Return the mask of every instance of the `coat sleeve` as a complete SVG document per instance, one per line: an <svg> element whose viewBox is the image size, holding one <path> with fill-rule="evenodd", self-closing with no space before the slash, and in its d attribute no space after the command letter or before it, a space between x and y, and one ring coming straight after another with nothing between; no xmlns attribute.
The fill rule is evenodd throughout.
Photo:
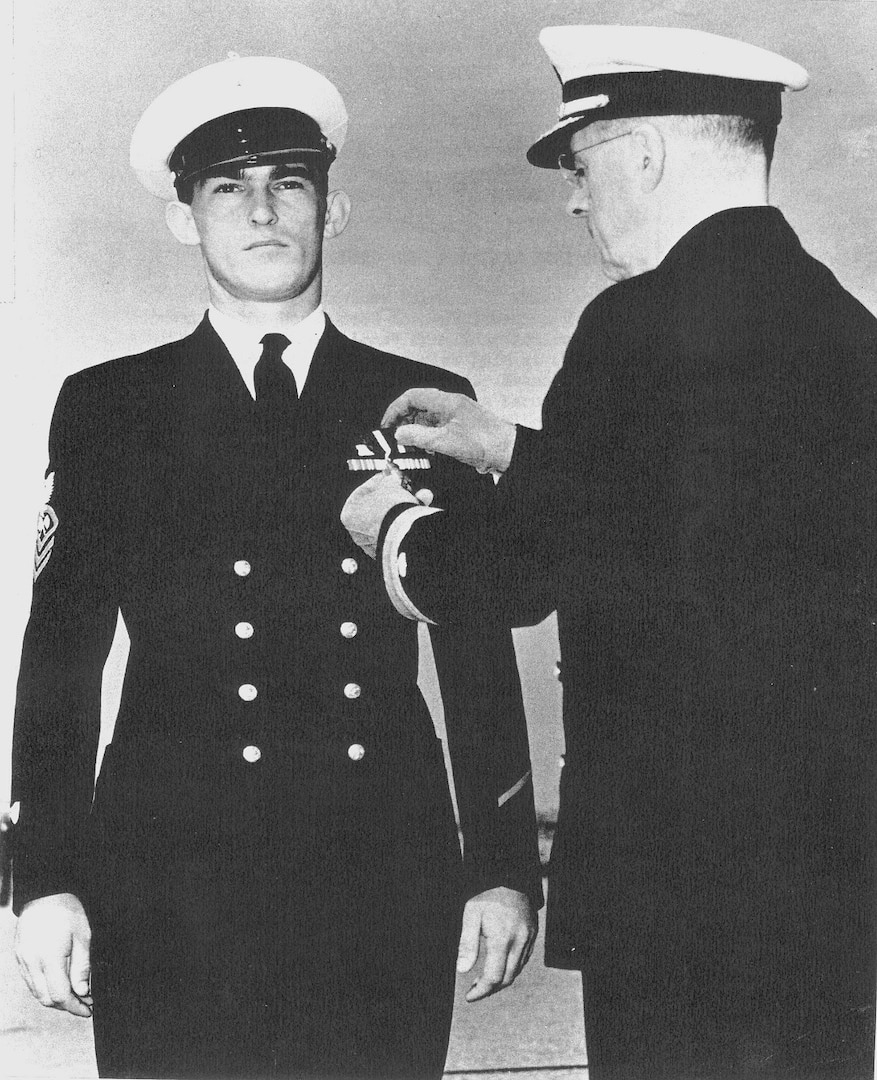
<svg viewBox="0 0 877 1080"><path fill-rule="evenodd" d="M12 761L12 798L22 804L14 842L14 909L18 913L27 901L65 891L81 896L84 888L82 854L92 798L99 729L102 668L113 636L118 606L114 552L110 531L114 506L108 462L112 456L111 438L106 428L107 403L83 376L71 376L62 387L51 424L45 503L39 517L31 613L25 634L17 692Z"/></svg>
<svg viewBox="0 0 877 1080"><path fill-rule="evenodd" d="M528 735L516 662L510 631L493 628L432 627L431 638L442 694L446 730L463 841L466 898L500 885L526 893L537 909L543 902Z"/></svg>
<svg viewBox="0 0 877 1080"><path fill-rule="evenodd" d="M410 617L428 620L435 654L449 673L467 671L467 680L440 677L471 894L499 884L512 885L541 902L541 886L533 871L533 796L526 728L509 626L539 623L556 608L562 589L583 587L575 578L575 549L587 543L587 456L582 447L582 426L589 400L587 360L595 330L583 319L544 403L542 432L519 428L512 466L494 490L492 482L464 468L469 485L480 484L480 496L449 500L440 512L424 511L391 553L393 522L382 535L385 582L395 607ZM395 520L405 527L404 513Z"/></svg>
<svg viewBox="0 0 877 1080"><path fill-rule="evenodd" d="M541 874L527 727L515 653L509 628L479 619L476 613L455 625L429 628L445 714L445 724L463 840L465 887L467 898L499 885L525 892L538 908L542 903ZM453 462L438 463L448 479L442 486L449 504L465 518L494 503L496 494L493 481ZM463 392L472 393L468 383Z"/></svg>
<svg viewBox="0 0 877 1080"><path fill-rule="evenodd" d="M406 614L442 625L458 625L476 619L496 625L520 626L537 624L555 609L562 590L568 590L581 547L588 542L587 498L588 466L586 442L590 376L585 359L593 352L595 331L600 325L586 312L543 404L543 427L541 431L519 427L511 466L498 483L495 499L461 509L450 504L439 512L423 511L400 515L384 534L383 560L387 587L396 608Z"/></svg>

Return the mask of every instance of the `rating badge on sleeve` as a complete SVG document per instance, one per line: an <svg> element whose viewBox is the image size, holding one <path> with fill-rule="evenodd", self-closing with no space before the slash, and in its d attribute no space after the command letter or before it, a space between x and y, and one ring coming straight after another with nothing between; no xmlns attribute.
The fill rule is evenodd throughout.
<svg viewBox="0 0 877 1080"><path fill-rule="evenodd" d="M45 504L39 511L33 577L35 581L48 563L54 544L58 521L57 514L50 504L54 485L54 472L46 476L45 487Z"/></svg>

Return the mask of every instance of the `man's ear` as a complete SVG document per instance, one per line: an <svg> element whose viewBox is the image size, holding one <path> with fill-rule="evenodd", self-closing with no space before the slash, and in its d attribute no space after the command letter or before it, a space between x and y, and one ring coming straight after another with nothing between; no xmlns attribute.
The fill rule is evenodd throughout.
<svg viewBox="0 0 877 1080"><path fill-rule="evenodd" d="M351 205L349 197L344 191L338 189L328 192L323 236L328 239L338 236L344 229L348 222L351 210Z"/></svg>
<svg viewBox="0 0 877 1080"><path fill-rule="evenodd" d="M176 239L183 244L192 246L200 244L200 239L195 221L192 212L191 206L178 201L167 203L166 210L166 222L169 229Z"/></svg>
<svg viewBox="0 0 877 1080"><path fill-rule="evenodd" d="M662 179L665 165L667 148L663 134L656 125L646 122L638 125L633 129L632 134L637 154L637 167L641 189L645 193L651 192L658 186Z"/></svg>

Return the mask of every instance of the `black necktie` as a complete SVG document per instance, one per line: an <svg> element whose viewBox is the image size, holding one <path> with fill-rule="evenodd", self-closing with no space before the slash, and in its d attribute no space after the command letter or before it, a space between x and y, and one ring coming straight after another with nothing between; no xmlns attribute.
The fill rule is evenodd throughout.
<svg viewBox="0 0 877 1080"><path fill-rule="evenodd" d="M292 418L298 401L296 382L292 372L282 360L282 353L290 343L286 336L276 333L268 333L261 340L263 349L254 371L254 380L257 409L262 415L278 418Z"/></svg>
<svg viewBox="0 0 877 1080"><path fill-rule="evenodd" d="M278 469L280 477L288 475L296 441L296 415L298 404L297 389L293 373L282 361L283 350L291 343L283 334L268 333L261 340L263 349L254 371L254 384L256 393L255 414L261 441L266 481L273 485L274 480L269 480L273 469Z"/></svg>

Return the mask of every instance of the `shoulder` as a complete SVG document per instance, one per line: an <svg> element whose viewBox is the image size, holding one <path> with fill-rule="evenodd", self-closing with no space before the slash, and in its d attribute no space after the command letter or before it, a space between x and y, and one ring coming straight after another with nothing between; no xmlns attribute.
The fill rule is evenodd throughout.
<svg viewBox="0 0 877 1080"><path fill-rule="evenodd" d="M825 327L836 342L851 345L874 345L877 340L877 317L847 289L829 267L802 249L800 283L797 292L802 310L821 328Z"/></svg>
<svg viewBox="0 0 877 1080"><path fill-rule="evenodd" d="M107 386L138 382L158 375L171 366L190 350L195 334L170 342L133 354L117 357L80 370L67 377L64 384L86 392L90 387L103 388Z"/></svg>
<svg viewBox="0 0 877 1080"><path fill-rule="evenodd" d="M618 351L628 347L628 342L641 340L648 327L655 327L658 314L665 302L662 286L653 270L644 274L611 284L588 303L582 312L570 341L568 353L584 352L592 355Z"/></svg>
<svg viewBox="0 0 877 1080"><path fill-rule="evenodd" d="M55 440L72 441L93 441L96 434L112 429L121 429L135 422L137 414L150 407L165 388L172 384L183 360L191 351L193 334L185 338L134 354L119 357L82 369L67 376L61 387L55 407L52 425L52 435Z"/></svg>
<svg viewBox="0 0 877 1080"><path fill-rule="evenodd" d="M185 337L133 354L117 357L77 371L65 378L60 397L73 397L84 399L95 397L108 405L107 393L131 391L164 381L192 351L196 341L197 331Z"/></svg>
<svg viewBox="0 0 877 1080"><path fill-rule="evenodd" d="M329 322L330 345L348 354L348 359L357 365L358 377L367 385L378 386L383 389L399 387L399 391L417 386L424 386L474 396L472 385L465 377L447 369L381 350L348 337Z"/></svg>
<svg viewBox="0 0 877 1080"><path fill-rule="evenodd" d="M651 313L666 304L669 283L660 266L656 268L623 280L613 282L591 299L582 312L577 329L583 328L592 333L597 333L609 327L614 335L627 326L636 326L642 321L644 312Z"/></svg>

